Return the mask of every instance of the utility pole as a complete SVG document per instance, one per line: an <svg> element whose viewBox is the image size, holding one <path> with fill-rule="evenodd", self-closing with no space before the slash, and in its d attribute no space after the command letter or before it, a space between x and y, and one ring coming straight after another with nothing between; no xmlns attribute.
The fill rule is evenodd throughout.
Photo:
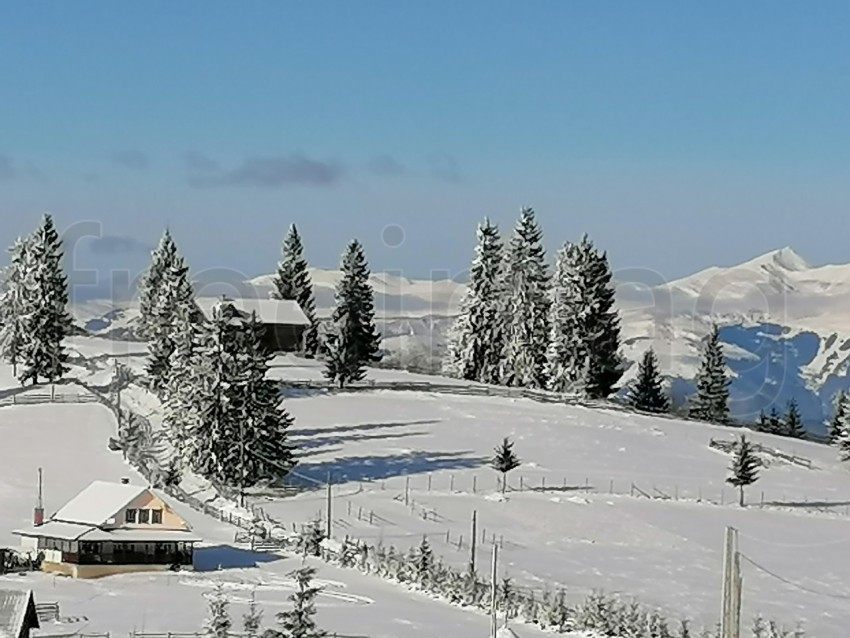
<svg viewBox="0 0 850 638"><path fill-rule="evenodd" d="M494 543L493 547L491 579L491 638L497 638L498 625L497 620L497 575L498 553L498 545Z"/></svg>
<svg viewBox="0 0 850 638"><path fill-rule="evenodd" d="M332 537L332 491L331 474L332 473L328 472L327 481L327 525L326 534L329 539Z"/></svg>
<svg viewBox="0 0 850 638"><path fill-rule="evenodd" d="M470 573L474 574L476 572L477 530L477 511L474 510L472 514L472 523L470 549L471 552L470 557Z"/></svg>
<svg viewBox="0 0 850 638"><path fill-rule="evenodd" d="M725 534L722 588L721 623L720 638L740 638L741 624L740 620L742 589L742 579L740 567L740 554L737 547L738 535L737 530L727 526Z"/></svg>
<svg viewBox="0 0 850 638"><path fill-rule="evenodd" d="M44 520L43 495L42 485L43 483L43 471L40 466L38 469L38 492L37 503L34 512L34 525L39 526L43 524Z"/></svg>

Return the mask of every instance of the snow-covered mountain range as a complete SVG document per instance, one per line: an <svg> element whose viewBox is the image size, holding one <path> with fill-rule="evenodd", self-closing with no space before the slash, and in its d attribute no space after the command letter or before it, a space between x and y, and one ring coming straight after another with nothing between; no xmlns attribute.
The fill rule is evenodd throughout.
<svg viewBox="0 0 850 638"><path fill-rule="evenodd" d="M812 266L790 248L779 249L733 267L713 267L676 281L653 285L619 282L616 294L622 320L624 356L634 363L651 344L659 356L664 373L670 378L674 400L681 402L688 393L699 363L701 343L714 321L719 324L733 376L733 413L740 418L754 418L759 410L775 405L782 411L790 398L797 399L809 427L819 429L832 410L832 400L837 390L850 388L847 371L850 360L850 265ZM445 336L466 290L464 284L449 280L413 280L385 273L373 273L371 283L375 292L375 304L387 350L394 362L425 368L435 365L444 348ZM94 331L109 333L132 323L135 312L125 304L118 310L108 302L89 301L77 305L76 315ZM333 290L340 272L311 268L319 315L327 317L333 305ZM228 282L229 294L267 298L272 287L271 274L246 281L236 292ZM202 295L219 294L215 287L205 283ZM624 377L627 381L636 369L632 366Z"/></svg>

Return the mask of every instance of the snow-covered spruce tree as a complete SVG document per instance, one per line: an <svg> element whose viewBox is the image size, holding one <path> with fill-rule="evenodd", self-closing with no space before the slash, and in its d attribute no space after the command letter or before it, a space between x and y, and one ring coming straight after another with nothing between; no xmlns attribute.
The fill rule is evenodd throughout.
<svg viewBox="0 0 850 638"><path fill-rule="evenodd" d="M365 376L364 366L381 360L380 346L381 338L376 331L374 320L374 293L369 281L370 273L363 248L357 240L352 240L343 255L341 266L342 276L336 287L335 296L336 304L331 319L332 323L327 352L328 356L325 376L343 387L351 382L362 380Z"/></svg>
<svg viewBox="0 0 850 638"><path fill-rule="evenodd" d="M155 305L160 293L160 288L166 276L166 272L175 264L178 257L178 251L170 231L166 229L157 246L151 255L151 263L148 269L141 279L138 290L139 298L139 317L136 330L140 337L147 338L152 337L151 330L158 319L155 315Z"/></svg>
<svg viewBox="0 0 850 638"><path fill-rule="evenodd" d="M28 290L27 311L23 317L21 328L24 338L20 355L23 369L19 370L18 377L22 384L29 382L36 384L43 379L51 383L58 381L67 370L67 354L63 346L64 339L71 332L72 320L67 308L69 297L67 279L62 266L62 242L50 215L45 215L41 224L27 242L27 263L32 270L25 275L25 284Z"/></svg>
<svg viewBox="0 0 850 638"><path fill-rule="evenodd" d="M256 599L256 592L252 592L247 611L242 615L244 638L259 638L263 614L261 609L257 606Z"/></svg>
<svg viewBox="0 0 850 638"><path fill-rule="evenodd" d="M845 417L848 411L848 394L844 391L840 391L837 396L834 403L834 413L828 428L828 432L830 444L835 445L841 434Z"/></svg>
<svg viewBox="0 0 850 638"><path fill-rule="evenodd" d="M846 411L843 415L840 421L836 426L838 431L834 444L839 453L839 457L842 462L850 461L850 411Z"/></svg>
<svg viewBox="0 0 850 638"><path fill-rule="evenodd" d="M731 473L726 481L739 489L739 506L744 507L744 488L754 483L758 480L758 469L762 464L751 443L743 434L736 445L733 458L732 464L729 469Z"/></svg>
<svg viewBox="0 0 850 638"><path fill-rule="evenodd" d="M2 326L0 337L2 344L2 356L13 368L13 373L16 378L26 336L23 330L25 318L29 313L35 300L31 290L32 286L27 285L26 277L34 271L32 264L27 261L31 258L28 252L28 239L18 238L10 250L10 265L4 270L3 292L0 302L0 319Z"/></svg>
<svg viewBox="0 0 850 638"><path fill-rule="evenodd" d="M583 301L586 297L584 273L586 269L581 259L583 255L576 244L567 243L557 252L555 272L552 282L552 302L550 307L549 326L550 331L547 349L547 386L550 391L584 395L586 390L586 379L582 376L587 366L587 341L584 329Z"/></svg>
<svg viewBox="0 0 850 638"><path fill-rule="evenodd" d="M692 634L690 628L690 621L687 619L681 619L677 636L677 638L692 638Z"/></svg>
<svg viewBox="0 0 850 638"><path fill-rule="evenodd" d="M324 638L328 636L327 632L319 628L315 619L316 612L315 605L315 600L322 588L312 585L317 569L305 566L290 573L289 576L294 579L298 590L288 598L293 604L293 610L281 612L277 615L278 625L286 638Z"/></svg>
<svg viewBox="0 0 850 638"><path fill-rule="evenodd" d="M192 470L202 476L220 484L233 484L234 477L238 478L240 464L239 429L243 414L239 404L232 400L236 377L238 373L237 363L239 332L242 326L236 319L234 306L225 304L214 308L209 321L202 329L194 359L192 374L193 384L188 403L183 412L186 431L186 456Z"/></svg>
<svg viewBox="0 0 850 638"><path fill-rule="evenodd" d="M297 302L310 322L304 336L304 353L309 358L315 357L318 349L318 323L316 315L314 291L307 261L304 256L304 250L302 240L296 226L292 224L282 245L281 258L273 281L275 288L272 294L275 299L292 300Z"/></svg>
<svg viewBox="0 0 850 638"><path fill-rule="evenodd" d="M149 356L146 368L151 389L162 397L169 385L169 376L171 372L170 358L175 348L175 342L178 337L178 321L188 316L194 318L197 312L192 285L189 276L189 270L182 258L176 257L174 261L163 273L157 294L153 301L151 312L151 321L146 329L149 337Z"/></svg>
<svg viewBox="0 0 850 638"><path fill-rule="evenodd" d="M520 466L521 462L519 458L513 450L514 443L506 436L501 444L495 450L495 454L491 462L491 467L501 475L501 493L505 494L507 486L507 474L514 469Z"/></svg>
<svg viewBox="0 0 850 638"><path fill-rule="evenodd" d="M726 363L719 337L719 328L715 324L706 342L701 367L696 378L697 391L689 410L689 415L693 418L708 422L722 424L729 423L729 392L728 387L730 382L726 374Z"/></svg>
<svg viewBox="0 0 850 638"><path fill-rule="evenodd" d="M434 555L426 536L423 535L422 541L412 554L412 560L413 576L416 583L421 587L427 587L431 584L434 575L435 567Z"/></svg>
<svg viewBox="0 0 850 638"><path fill-rule="evenodd" d="M207 638L229 638L232 625L229 609L229 603L227 599L222 585L218 583L209 598L209 611L204 627L204 633Z"/></svg>
<svg viewBox="0 0 850 638"><path fill-rule="evenodd" d="M268 377L269 365L272 356L263 345L263 326L253 313L244 323L237 342L236 380L232 389L236 395L233 399L240 411L241 427L238 433L237 446L244 436L244 477L239 476L239 481L251 485L276 478L282 478L291 471L295 464L293 449L288 440L289 430L295 421L284 408L277 383Z"/></svg>
<svg viewBox="0 0 850 638"><path fill-rule="evenodd" d="M459 378L487 383L499 383L499 360L501 356L501 335L502 272L504 253L498 227L486 218L478 227L475 254L469 274L469 281L466 294L461 303L461 312L452 327L444 367L449 374Z"/></svg>
<svg viewBox="0 0 850 638"><path fill-rule="evenodd" d="M303 527L298 536L297 543L297 551L304 556L312 556L316 557L321 556L322 543L326 538L325 530L320 520L314 520L308 525Z"/></svg>
<svg viewBox="0 0 850 638"><path fill-rule="evenodd" d="M174 449L174 459L178 468L182 468L185 456L187 436L190 429L189 421L197 415L192 410L197 390L195 382L198 374L205 370L203 363L198 361L197 352L204 334L200 325L194 321L190 307L186 304L178 308L174 318L173 348L168 363L170 370L168 376L168 384L165 389L164 414L163 421L169 441Z"/></svg>
<svg viewBox="0 0 850 638"><path fill-rule="evenodd" d="M758 615L753 619L752 632L752 638L767 638L767 626L763 617Z"/></svg>
<svg viewBox="0 0 850 638"><path fill-rule="evenodd" d="M658 359L651 347L645 353L639 365L637 378L629 393L629 402L633 407L647 412L662 413L669 411L670 403L662 388L662 381L659 369Z"/></svg>
<svg viewBox="0 0 850 638"><path fill-rule="evenodd" d="M504 326L504 338L499 375L503 385L533 388L546 388L546 353L549 334L550 280L542 239L542 233L531 208L526 207L522 209L505 257L503 318Z"/></svg>
<svg viewBox="0 0 850 638"><path fill-rule="evenodd" d="M806 431L803 425L801 415L796 400L792 398L788 403L784 424L785 425L783 434L788 437L801 439L806 437Z"/></svg>

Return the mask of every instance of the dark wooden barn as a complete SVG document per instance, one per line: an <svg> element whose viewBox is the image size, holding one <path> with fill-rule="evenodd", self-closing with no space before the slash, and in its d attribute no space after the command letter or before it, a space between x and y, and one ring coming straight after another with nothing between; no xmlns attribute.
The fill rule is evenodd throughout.
<svg viewBox="0 0 850 638"><path fill-rule="evenodd" d="M254 312L264 327L264 342L269 352L274 353L303 351L305 332L310 322L296 301L291 300L231 298L221 297L217 298L200 298L196 300L201 310L207 318L211 317L214 308L226 305L231 307L237 315L247 319Z"/></svg>

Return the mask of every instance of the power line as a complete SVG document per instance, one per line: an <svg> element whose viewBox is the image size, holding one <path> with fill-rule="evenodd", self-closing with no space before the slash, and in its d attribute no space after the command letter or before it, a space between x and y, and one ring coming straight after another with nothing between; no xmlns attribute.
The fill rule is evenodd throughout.
<svg viewBox="0 0 850 638"><path fill-rule="evenodd" d="M741 557L750 564L757 569L787 585L814 595L822 596L839 600L850 600L850 595L844 594L838 594L819 591L810 588L795 582L761 565L741 552Z"/></svg>

